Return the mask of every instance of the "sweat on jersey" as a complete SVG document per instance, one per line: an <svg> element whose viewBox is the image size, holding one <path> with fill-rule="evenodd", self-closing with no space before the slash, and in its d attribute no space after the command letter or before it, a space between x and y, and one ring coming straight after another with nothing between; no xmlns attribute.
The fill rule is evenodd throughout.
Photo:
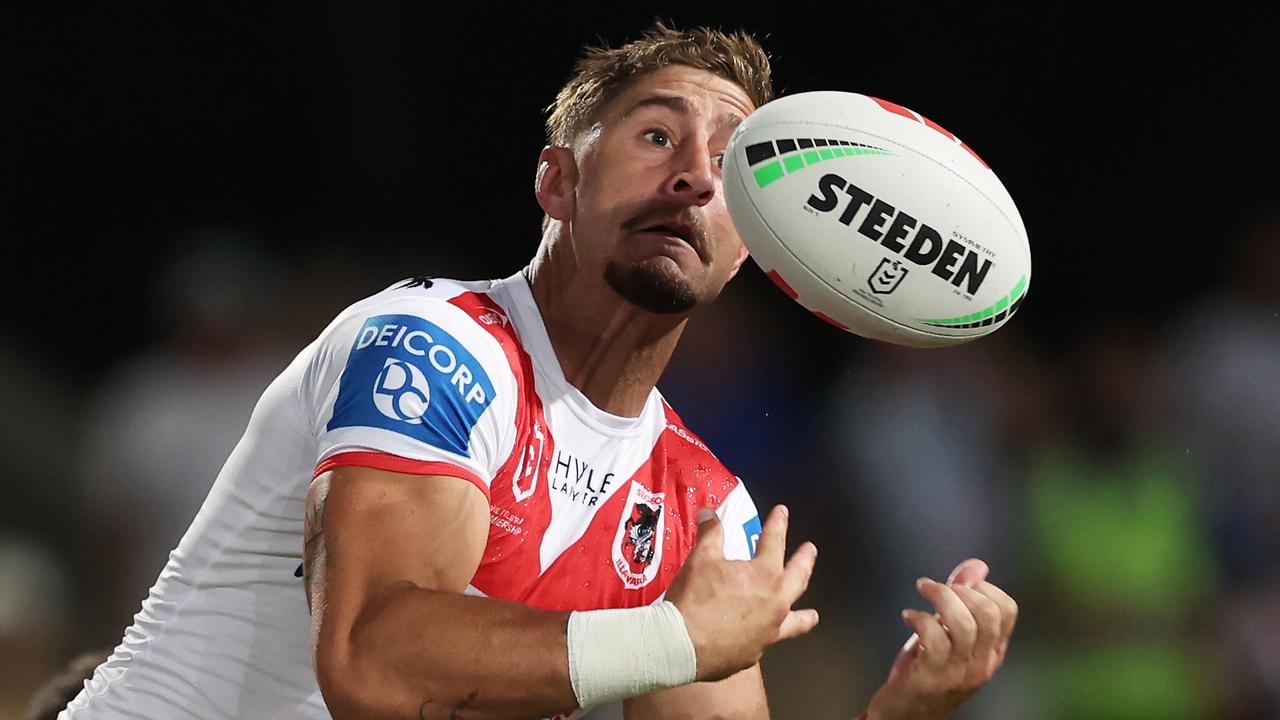
<svg viewBox="0 0 1280 720"><path fill-rule="evenodd" d="M312 668L309 614L301 571L305 501L311 479L338 466L362 466L412 474L452 476L475 485L490 501L490 529L483 557L465 592L557 611L634 607L659 602L694 544L698 508L714 507L725 528L725 555L731 559L750 559L762 526L746 487L688 430L655 388L638 418L617 417L599 410L564 377L528 285L520 273L503 280L470 282L420 278L401 282L346 309L269 385L204 504L116 649L59 718L65 720L132 718L272 719L329 718ZM590 718L622 718L621 702L591 710Z"/></svg>

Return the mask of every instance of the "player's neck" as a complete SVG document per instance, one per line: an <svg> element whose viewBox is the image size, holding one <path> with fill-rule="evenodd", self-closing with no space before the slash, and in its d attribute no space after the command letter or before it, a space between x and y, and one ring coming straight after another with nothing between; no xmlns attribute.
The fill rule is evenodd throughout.
<svg viewBox="0 0 1280 720"><path fill-rule="evenodd" d="M687 320L687 315L660 315L644 311L618 296L600 279L585 278L571 271L563 272L551 262L541 262L539 257L524 271L566 381L582 392L600 410L623 417L637 417L642 411L652 390L669 362Z"/></svg>

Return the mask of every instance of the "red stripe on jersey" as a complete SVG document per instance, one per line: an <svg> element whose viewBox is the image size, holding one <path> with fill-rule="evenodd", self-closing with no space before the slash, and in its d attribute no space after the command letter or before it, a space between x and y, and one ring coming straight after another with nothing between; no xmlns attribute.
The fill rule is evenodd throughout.
<svg viewBox="0 0 1280 720"><path fill-rule="evenodd" d="M522 600L525 604L542 609L560 611L639 607L650 604L665 591L693 544L693 535L686 531L678 507L674 510L668 501L675 499L670 491L665 494L662 510L666 532L658 541L662 543L662 557L652 559L660 564L652 581L640 588L628 589L613 566L613 548L623 516L631 510L626 504L630 500L632 483L640 483L652 489L661 483L653 468L665 466L664 443L660 440L651 456L626 483L622 484L594 514L586 531L551 564L540 580Z"/></svg>
<svg viewBox="0 0 1280 720"><path fill-rule="evenodd" d="M913 113L902 106L887 100L871 97L871 99L881 106L885 110L890 112L907 118L918 123L919 119Z"/></svg>
<svg viewBox="0 0 1280 720"><path fill-rule="evenodd" d="M522 350L514 333L514 327L505 310L487 295L473 292L463 292L448 300L449 303L461 309L474 319L479 326L487 331L497 340L507 356L508 362L512 370L517 376L517 381L521 380L519 373L521 365L520 357Z"/></svg>
<svg viewBox="0 0 1280 720"><path fill-rule="evenodd" d="M447 301L465 312L475 320L479 326L489 332L497 341L504 352L517 384L517 408L515 424L517 442L506 462L518 454L520 444L518 440L527 429L523 423L523 400L527 394L537 395L532 391L533 383L532 364L528 354L524 352L515 333L515 328L505 310L486 294L471 292L463 292Z"/></svg>
<svg viewBox="0 0 1280 720"><path fill-rule="evenodd" d="M651 604L664 594L694 546L697 531L696 514L701 507L719 508L739 482L683 423L670 406L665 406L667 429L662 432L648 460L597 510L584 534L552 563L531 590L517 600L534 607L557 611L637 607ZM626 537L618 528L633 517L633 508L628 506L633 484L640 484L652 494L661 493L663 518L662 551L651 560L658 564L654 578L642 586L630 589L615 566L615 545Z"/></svg>
<svg viewBox="0 0 1280 720"><path fill-rule="evenodd" d="M534 382L532 359L522 346L504 310L485 294L466 292L448 301L465 311L495 337L504 349L517 382L516 438L512 451L490 485L490 530L484 553L470 584L486 595L545 609L574 610L632 607L653 603L668 587L692 548L696 532L696 512L702 507L718 508L739 482L666 405L667 428L659 436L649 457L631 477L617 485L586 522L588 528L542 571L542 548L552 521L552 466L558 451ZM659 565L630 566L630 571L652 571L653 578L639 587L629 587L614 564L614 545L625 533L626 521L636 509L628 506L637 482L649 491L648 496L662 494L662 519L661 556L655 553L651 561Z"/></svg>
<svg viewBox="0 0 1280 720"><path fill-rule="evenodd" d="M503 348L517 384L515 423L516 440L508 457L496 474L490 488L490 531L482 560L470 584L490 596L517 601L526 594L539 579L541 542L551 519L551 502L548 493L549 471L556 446L545 419L542 402L536 391L531 357L524 349L506 312L489 295L465 291L448 301L464 310L495 338Z"/></svg>
<svg viewBox="0 0 1280 720"><path fill-rule="evenodd" d="M518 415L519 433L511 456L497 473L491 492L489 536L481 561L470 583L489 596L522 602L541 579L541 547L552 518L552 503L549 489L551 464L556 451L555 441L545 419L542 402L530 381L520 400Z"/></svg>
<svg viewBox="0 0 1280 720"><path fill-rule="evenodd" d="M456 477L470 482L475 485L488 497L491 491L480 477L470 470L449 462L416 460L379 452L349 452L334 455L321 462L314 471L313 478L332 469L349 466L363 467L416 475L435 475Z"/></svg>
<svg viewBox="0 0 1280 720"><path fill-rule="evenodd" d="M769 270L766 274L768 278L784 292L787 296L793 300L798 299L798 294L780 275L776 270Z"/></svg>

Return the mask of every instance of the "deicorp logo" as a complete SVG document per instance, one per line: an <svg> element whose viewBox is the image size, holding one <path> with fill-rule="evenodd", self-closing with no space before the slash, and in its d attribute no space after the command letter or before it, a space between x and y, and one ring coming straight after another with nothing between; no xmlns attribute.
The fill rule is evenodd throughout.
<svg viewBox="0 0 1280 720"><path fill-rule="evenodd" d="M494 389L485 371L473 354L442 328L420 317L403 315L384 315L369 318L357 336L341 379L339 393L328 429L362 426L387 429L442 449L465 455L472 429L494 398Z"/></svg>

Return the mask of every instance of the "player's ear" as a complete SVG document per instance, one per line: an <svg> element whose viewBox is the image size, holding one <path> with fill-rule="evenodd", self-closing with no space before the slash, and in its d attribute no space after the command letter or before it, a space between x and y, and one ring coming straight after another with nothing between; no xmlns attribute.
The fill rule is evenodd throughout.
<svg viewBox="0 0 1280 720"><path fill-rule="evenodd" d="M552 218L558 220L567 220L571 217L578 175L576 161L570 148L547 145L542 150L539 156L535 184L535 194L540 207Z"/></svg>
<svg viewBox="0 0 1280 720"><path fill-rule="evenodd" d="M736 275L740 268L749 256L749 252L745 244L743 244L737 258L732 266L729 278L730 280Z"/></svg>

